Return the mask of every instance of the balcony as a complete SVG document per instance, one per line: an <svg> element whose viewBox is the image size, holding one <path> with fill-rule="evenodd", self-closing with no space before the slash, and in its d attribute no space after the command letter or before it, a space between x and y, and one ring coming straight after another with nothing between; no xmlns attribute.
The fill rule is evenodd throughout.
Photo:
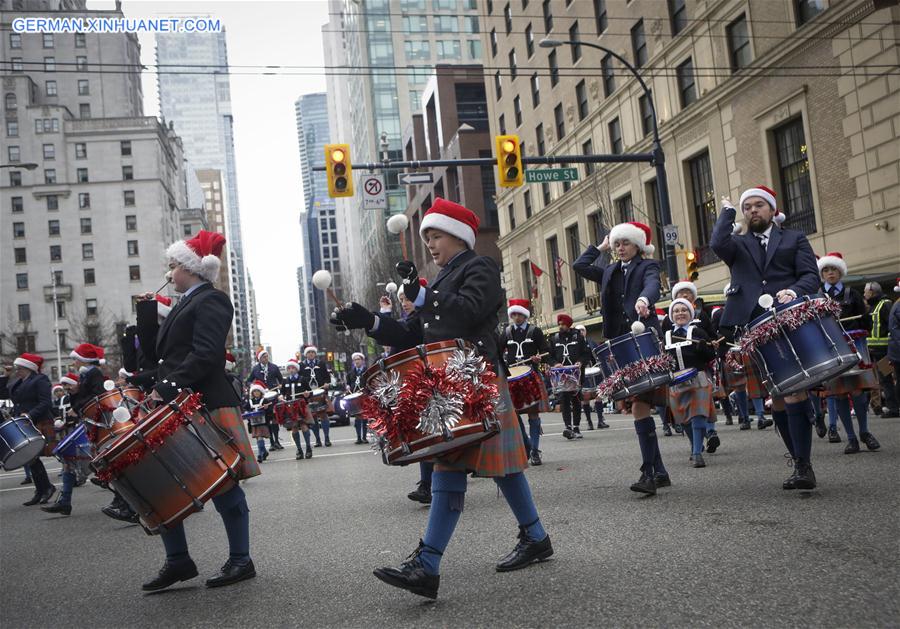
<svg viewBox="0 0 900 629"><path fill-rule="evenodd" d="M60 284L56 286L57 300L70 301L73 299L73 286L70 284ZM53 285L44 285L43 289L45 301L49 303L53 302Z"/></svg>

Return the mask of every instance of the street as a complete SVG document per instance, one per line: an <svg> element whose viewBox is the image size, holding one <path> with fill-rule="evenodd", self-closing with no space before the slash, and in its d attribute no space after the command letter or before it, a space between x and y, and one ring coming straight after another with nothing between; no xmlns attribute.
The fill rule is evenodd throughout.
<svg viewBox="0 0 900 629"><path fill-rule="evenodd" d="M443 559L440 597L433 603L376 581L372 568L397 563L413 550L424 530L429 509L405 498L418 478L418 468L388 468L364 446L354 446L352 427L332 429L333 448L316 448L313 460L295 461L290 435L281 434L285 451L275 452L263 466L263 475L244 483L251 509L252 554L259 577L230 587L207 591L202 582L228 558L224 530L212 505L185 522L200 577L149 596L139 589L163 564L162 544L136 527L111 520L98 511L112 495L88 483L75 491L72 517L55 517L21 505L33 488L20 486L22 470L0 474L0 563L4 627L371 627L802 626L831 627L898 626L900 615L900 553L898 547L900 420L873 418L869 425L882 444L881 451L843 455L844 445L815 438L813 461L820 488L810 494L782 491L780 482L790 474L774 429L745 431L719 424L722 445L701 470L690 467L688 441L681 436L659 437L674 486L645 499L627 488L638 477L639 454L630 416L609 415L610 430L587 432L581 442L562 439L560 415L547 414L542 445L545 465L527 471L540 514L556 548L552 560L515 573L497 574L493 564L516 544L516 522L491 480L470 480L463 517ZM58 486L56 461L48 463L51 478Z"/></svg>

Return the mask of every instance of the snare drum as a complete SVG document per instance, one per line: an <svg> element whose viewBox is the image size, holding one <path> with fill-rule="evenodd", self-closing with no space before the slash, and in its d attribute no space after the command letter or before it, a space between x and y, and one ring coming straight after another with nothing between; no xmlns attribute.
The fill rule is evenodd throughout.
<svg viewBox="0 0 900 629"><path fill-rule="evenodd" d="M570 393L578 392L581 387L581 367L574 365L567 366L553 367L550 370L551 388L555 394Z"/></svg>
<svg viewBox="0 0 900 629"><path fill-rule="evenodd" d="M108 427L113 426L115 422L113 414L116 408L123 406L131 413L144 399L144 395L139 388L129 386L114 388L99 395L94 398L84 406L81 412L84 421L95 426Z"/></svg>
<svg viewBox="0 0 900 629"><path fill-rule="evenodd" d="M688 369L679 370L673 373L670 386L677 386L689 381L696 377L698 370L695 368L686 368Z"/></svg>
<svg viewBox="0 0 900 629"><path fill-rule="evenodd" d="M362 404L365 397L365 392L356 392L343 397L340 403L349 417L359 417L363 412Z"/></svg>
<svg viewBox="0 0 900 629"><path fill-rule="evenodd" d="M846 375L862 375L867 373L874 366L870 356L867 340L869 333L865 330L848 330L846 333L847 338L855 345L856 350L860 357L859 363L844 374Z"/></svg>
<svg viewBox="0 0 900 629"><path fill-rule="evenodd" d="M593 366L584 370L584 381L581 392L582 401L587 402L597 398L597 388L603 379L603 372L599 367Z"/></svg>
<svg viewBox="0 0 900 629"><path fill-rule="evenodd" d="M524 411L544 402L546 398L546 391L541 376L529 365L519 365L508 368L509 374L507 381L511 399L514 407L518 411Z"/></svg>
<svg viewBox="0 0 900 629"><path fill-rule="evenodd" d="M135 429L115 440L106 451L94 458L92 465L101 480L107 480L111 488L118 492L139 515L146 531L151 534L165 532L192 513L201 510L205 502L215 495L231 488L235 482L242 458L232 438L199 411L198 396L183 390L176 399L153 410Z"/></svg>
<svg viewBox="0 0 900 629"><path fill-rule="evenodd" d="M243 413L242 416L245 420L249 421L250 426L253 427L261 426L266 424L266 414L265 410L254 410Z"/></svg>
<svg viewBox="0 0 900 629"><path fill-rule="evenodd" d="M392 437L387 439L384 432L380 432L370 418L370 428L378 434L384 463L392 465L404 465L451 454L477 444L499 433L501 424L495 416L476 421L464 413L454 426L445 425L441 432L426 433L414 428L408 432L401 430L392 431ZM377 385L395 381L400 388L405 378L423 368L435 368L444 367L449 359L456 352L471 351L462 339L425 344L381 359L366 371L363 377L370 394Z"/></svg>
<svg viewBox="0 0 900 629"><path fill-rule="evenodd" d="M312 389L307 401L309 408L312 413L325 413L328 409L328 404L327 391L322 388Z"/></svg>
<svg viewBox="0 0 900 629"><path fill-rule="evenodd" d="M45 437L34 425L27 415L3 421L0 425L0 466L6 470L16 469L31 462L34 458L40 455L45 445Z"/></svg>
<svg viewBox="0 0 900 629"><path fill-rule="evenodd" d="M92 456L92 446L88 436L86 428L84 424L80 424L54 448L52 453L61 461L91 460Z"/></svg>
<svg viewBox="0 0 900 629"><path fill-rule="evenodd" d="M614 393L610 396L614 400L621 400L654 390L669 384L672 376L660 348L659 340L654 329L638 334L628 333L607 341L594 349L595 358L604 375L604 383L613 387ZM638 363L645 364L644 374L631 378L625 377L620 370Z"/></svg>

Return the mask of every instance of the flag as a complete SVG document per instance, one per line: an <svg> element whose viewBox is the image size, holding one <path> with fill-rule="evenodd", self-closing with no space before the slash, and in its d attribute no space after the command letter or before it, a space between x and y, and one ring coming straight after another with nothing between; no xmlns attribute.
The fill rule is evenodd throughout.
<svg viewBox="0 0 900 629"><path fill-rule="evenodd" d="M557 256L554 261L555 279L556 285L561 287L563 285L562 268L565 263L561 257Z"/></svg>
<svg viewBox="0 0 900 629"><path fill-rule="evenodd" d="M531 270L533 274L535 277L539 277L543 275L544 271L537 266L534 262L530 262Z"/></svg>

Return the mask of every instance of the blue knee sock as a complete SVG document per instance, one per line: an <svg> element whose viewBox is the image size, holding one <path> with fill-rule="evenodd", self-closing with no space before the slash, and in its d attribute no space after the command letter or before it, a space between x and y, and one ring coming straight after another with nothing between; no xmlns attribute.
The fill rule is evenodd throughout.
<svg viewBox="0 0 900 629"><path fill-rule="evenodd" d="M311 427L315 437L316 443L319 444L321 443L320 432L320 424L318 420L316 420Z"/></svg>
<svg viewBox="0 0 900 629"><path fill-rule="evenodd" d="M810 406L808 400L796 403L785 403L791 441L793 444L795 458L808 462L810 461L812 442L812 424L810 414Z"/></svg>
<svg viewBox="0 0 900 629"><path fill-rule="evenodd" d="M716 431L715 426L715 422L709 421L705 418L703 419L706 420L706 431L708 433L713 433ZM693 424L693 420L692 418L692 422Z"/></svg>
<svg viewBox="0 0 900 629"><path fill-rule="evenodd" d="M852 439L856 438L852 420L849 399L845 396L840 396L828 399L833 399L837 415L843 425L848 439Z"/></svg>
<svg viewBox="0 0 900 629"><path fill-rule="evenodd" d="M862 392L852 396L853 404L859 427L860 434L868 433L868 419L867 415L868 411L868 403L869 401L867 393Z"/></svg>
<svg viewBox="0 0 900 629"><path fill-rule="evenodd" d="M229 492L211 498L222 519L226 532L229 544L229 558L233 561L241 563L249 559L249 510L244 492L240 486L236 485Z"/></svg>
<svg viewBox="0 0 900 629"><path fill-rule="evenodd" d="M321 420L322 431L323 431L325 441L330 441L330 422L327 417Z"/></svg>
<svg viewBox="0 0 900 629"><path fill-rule="evenodd" d="M788 422L788 415L786 411L773 410L772 415L778 434L782 439L791 457L795 457L795 453L792 440L791 440Z"/></svg>
<svg viewBox="0 0 900 629"><path fill-rule="evenodd" d="M261 458L267 451L265 443L265 439L259 437L257 440L258 454Z"/></svg>
<svg viewBox="0 0 900 629"><path fill-rule="evenodd" d="M735 391L735 402L737 409L738 416L745 420L749 418L748 395L746 391Z"/></svg>
<svg viewBox="0 0 900 629"><path fill-rule="evenodd" d="M73 491L76 481L76 474L72 471L64 471L62 474L62 487L58 501L61 505L70 505Z"/></svg>
<svg viewBox="0 0 900 629"><path fill-rule="evenodd" d="M642 457L642 463L641 470L649 474L665 475L666 471L663 465L658 445L657 437L655 431L655 423L652 417L647 417L634 422Z"/></svg>
<svg viewBox="0 0 900 629"><path fill-rule="evenodd" d="M757 417L764 417L764 400L761 398L753 398L752 402L756 413Z"/></svg>
<svg viewBox="0 0 900 629"><path fill-rule="evenodd" d="M299 432L292 432L292 438L298 451L302 450L301 445L300 436Z"/></svg>
<svg viewBox="0 0 900 629"><path fill-rule="evenodd" d="M169 530L161 533L160 537L165 548L167 561L174 562L183 561L189 559L188 546L183 525L182 523L178 523Z"/></svg>
<svg viewBox="0 0 900 629"><path fill-rule="evenodd" d="M826 399L826 404L829 428L836 429L838 418L840 414L838 400L836 396L831 396Z"/></svg>
<svg viewBox="0 0 900 629"><path fill-rule="evenodd" d="M691 418L692 448L692 454L697 455L702 453L704 439L706 436L708 423L705 416L696 416ZM684 433L688 433L687 429Z"/></svg>
<svg viewBox="0 0 900 629"><path fill-rule="evenodd" d="M536 418L529 418L529 428L531 445L532 451L538 451L539 449L541 433L541 421L540 416Z"/></svg>
<svg viewBox="0 0 900 629"><path fill-rule="evenodd" d="M311 448L311 442L310 431L308 430L305 432L303 432L303 436L307 450Z"/></svg>
<svg viewBox="0 0 900 629"><path fill-rule="evenodd" d="M527 537L533 541L542 541L547 535L540 521L527 480L521 471L504 477L494 478L494 482L498 485L520 526L524 527Z"/></svg>
<svg viewBox="0 0 900 629"><path fill-rule="evenodd" d="M420 462L419 466L420 468L420 481L427 483L427 484L431 486L434 467L434 463L428 462Z"/></svg>
<svg viewBox="0 0 900 629"><path fill-rule="evenodd" d="M463 509L467 481L466 472L434 472L432 478L432 500L427 527L423 540L425 547L419 557L427 573L437 575L439 571L442 555L448 545Z"/></svg>

